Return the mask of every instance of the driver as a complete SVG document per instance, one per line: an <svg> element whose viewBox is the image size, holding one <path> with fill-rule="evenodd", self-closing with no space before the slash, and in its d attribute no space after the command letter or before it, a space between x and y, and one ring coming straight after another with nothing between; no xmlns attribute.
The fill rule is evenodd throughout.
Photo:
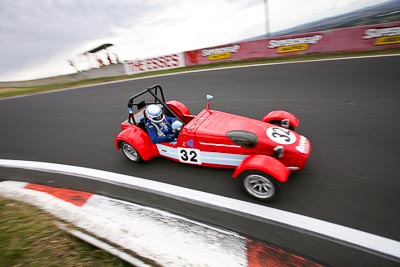
<svg viewBox="0 0 400 267"><path fill-rule="evenodd" d="M145 126L151 138L153 143L169 142L174 141L178 137L179 131L174 132L171 126L173 122L177 121L177 119L172 117L164 116L164 115L160 106L153 104L146 106L145 115L148 119L145 119Z"/></svg>

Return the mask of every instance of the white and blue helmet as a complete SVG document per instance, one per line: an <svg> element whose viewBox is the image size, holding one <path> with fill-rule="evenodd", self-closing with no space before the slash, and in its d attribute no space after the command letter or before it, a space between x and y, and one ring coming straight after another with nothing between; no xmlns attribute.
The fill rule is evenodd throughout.
<svg viewBox="0 0 400 267"><path fill-rule="evenodd" d="M145 111L148 118L150 120L153 122L157 123L161 122L164 118L164 116L162 112L162 110L159 106L155 104L151 104L146 107L146 111Z"/></svg>

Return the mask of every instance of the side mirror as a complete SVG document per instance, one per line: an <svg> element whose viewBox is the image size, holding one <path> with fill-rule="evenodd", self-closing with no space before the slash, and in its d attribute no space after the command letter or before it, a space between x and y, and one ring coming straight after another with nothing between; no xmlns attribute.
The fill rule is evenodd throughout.
<svg viewBox="0 0 400 267"><path fill-rule="evenodd" d="M207 93L207 102L208 100L206 108L208 111L210 108L210 102L213 98L213 96L212 95L208 95Z"/></svg>
<svg viewBox="0 0 400 267"><path fill-rule="evenodd" d="M183 123L181 121L177 120L178 121L173 122L171 126L173 130L176 130L182 127Z"/></svg>

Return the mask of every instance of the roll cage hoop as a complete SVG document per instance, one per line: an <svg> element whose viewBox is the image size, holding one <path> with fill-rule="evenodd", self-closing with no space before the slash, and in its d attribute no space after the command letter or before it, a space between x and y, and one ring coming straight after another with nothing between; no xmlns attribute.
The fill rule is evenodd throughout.
<svg viewBox="0 0 400 267"><path fill-rule="evenodd" d="M128 122L131 124L138 125L139 122L136 122L134 116L133 107L136 107L137 111L138 111L150 104L160 104L164 107L162 108L167 111L173 116L180 120L180 119L168 106L165 102L165 99L162 87L161 86L157 84L142 91L130 97L127 105L128 107ZM142 100L139 98L149 93L152 97L150 101Z"/></svg>

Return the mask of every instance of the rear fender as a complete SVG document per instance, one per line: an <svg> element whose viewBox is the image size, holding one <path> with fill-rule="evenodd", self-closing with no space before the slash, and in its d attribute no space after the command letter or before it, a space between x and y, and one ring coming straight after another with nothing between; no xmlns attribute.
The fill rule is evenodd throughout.
<svg viewBox="0 0 400 267"><path fill-rule="evenodd" d="M152 142L148 134L138 127L132 125L130 128L126 128L117 135L115 139L115 144L117 149L120 149L121 142L124 141L132 145L139 153L143 160L149 160L154 157L158 155L158 151L156 147Z"/></svg>
<svg viewBox="0 0 400 267"><path fill-rule="evenodd" d="M280 182L286 182L288 179L290 171L283 163L276 159L272 157L264 155L250 155L242 161L242 162L235 170L233 174L233 178L237 178L239 175L245 171L251 170L255 170L263 172L269 175L275 179Z"/></svg>
<svg viewBox="0 0 400 267"><path fill-rule="evenodd" d="M288 119L289 121L289 125L294 128L297 128L299 124L299 120L296 116L289 112L281 110L275 110L277 111L272 111L267 114L263 117L261 121L269 123L276 121L281 121L285 119Z"/></svg>

